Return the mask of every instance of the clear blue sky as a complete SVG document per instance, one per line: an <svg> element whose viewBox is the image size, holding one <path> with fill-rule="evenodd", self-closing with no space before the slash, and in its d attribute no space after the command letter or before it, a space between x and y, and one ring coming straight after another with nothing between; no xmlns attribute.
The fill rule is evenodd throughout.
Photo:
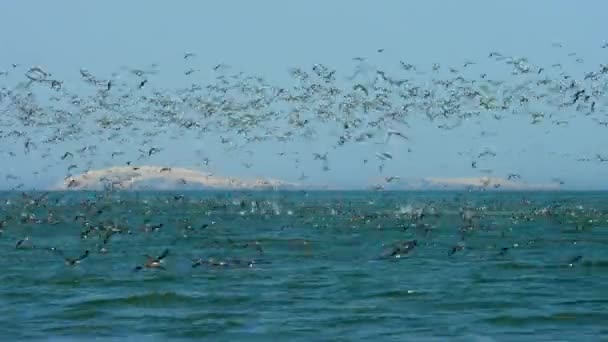
<svg viewBox="0 0 608 342"><path fill-rule="evenodd" d="M107 75L125 65L141 68L157 62L162 73L155 79L167 88L183 86L184 51L197 53L196 66L204 70L198 77L210 76L210 67L219 63L231 64L234 69L266 76L270 80L286 82L288 67L325 63L345 73L352 71L352 57L367 56L373 64L389 71L398 67L399 59L428 68L435 62L457 65L466 60L486 61L488 52L497 50L509 55L529 57L536 64L568 63L567 53L575 52L586 61L581 64L569 63L573 72L593 69L608 60L608 49L600 49L603 40L608 39L608 1L581 2L552 0L538 1L337 1L149 1L33 1L19 0L0 3L0 70L9 69L11 63L44 66L60 78L77 82L79 68L84 67L97 74ZM294 169L293 160L277 158L276 151L299 151L303 154L301 168L310 177L309 182L349 186L368 184L378 177L377 164L363 165L362 158L374 159L374 152L389 151L396 157L385 166L383 175L397 175L403 178L480 176L470 166L471 158L460 156L458 152L478 153L485 145L494 148L499 154L487 167L494 169L495 177L516 171L532 183L547 183L554 177L563 178L571 187L608 188L608 164L575 162L577 158L608 152L608 130L587 119L571 119L568 127L549 125L533 126L524 118L495 122L471 122L456 130L445 132L422 120L413 124L409 132L413 142L406 144L395 143L385 147L353 145L337 151L327 147L329 140L321 139L317 143L257 146L253 157L227 154L211 141L175 140L151 163L199 168L194 149L202 148L212 161L209 168L219 175L251 177L262 176L296 180L303 171ZM42 169L48 162L29 156L18 156L2 167L2 183L5 173L20 174L26 183L41 186L54 182L65 171L56 166L37 176L30 175L32 170ZM320 164L312 161L311 153L329 151L331 172L322 172ZM498 137L480 138L480 131L497 132ZM253 161L251 170L241 167L241 160ZM109 165L107 159L95 160L94 167ZM552 48L552 42L562 42L563 49ZM375 53L378 48L386 49L382 54Z"/></svg>

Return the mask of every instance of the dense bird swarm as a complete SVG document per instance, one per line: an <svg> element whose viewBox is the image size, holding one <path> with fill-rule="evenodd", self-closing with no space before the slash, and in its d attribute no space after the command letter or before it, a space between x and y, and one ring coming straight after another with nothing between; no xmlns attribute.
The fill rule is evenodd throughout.
<svg viewBox="0 0 608 342"><path fill-rule="evenodd" d="M124 67L110 75L98 75L84 68L77 70L66 80L57 77L51 67L12 65L0 74L0 135L4 152L10 157L46 148L41 158L60 159L66 163L66 181L71 187L69 176L89 170L90 160L118 160L126 152L114 151L109 155L98 155L98 145L107 142L140 146L138 156L123 156L121 162L131 165L163 152L154 138L167 132L177 139L187 133L195 136L219 135L221 144L234 148L243 148L257 142L271 141L280 142L318 138L322 128L337 132L334 147L373 141L382 143L395 138L407 143L411 119L429 119L441 130L456 129L463 121L476 117L500 120L509 115L525 115L531 124L549 122L557 126L567 125L573 116L582 116L608 128L606 108L608 65L602 64L582 73L568 72L562 64L538 65L525 58L508 56L497 52L488 53L488 61L467 61L451 67L441 65L417 66L400 60L389 72L372 65L364 58L354 58L355 68L353 72L341 73L327 65L315 64L310 67L295 67L288 70L289 81L272 83L263 77L234 71L230 66L220 64L205 72L195 68L196 55L188 52L183 54L184 77L188 86L168 88L160 81L165 76L157 64L140 69ZM78 150L58 151L52 149L53 144L72 141L82 146ZM597 152L594 156L586 156L580 160L606 162L608 156ZM6 180L20 188L19 176L4 170ZM323 163L323 170L328 171L327 154L315 153L312 158ZM575 54L568 54L568 64L583 66L583 60ZM385 151L376 155L383 162L393 157ZM481 70L481 64L493 63L492 73ZM475 158L491 158L493 151L486 151ZM398 179L389 176L387 184ZM476 159L470 167L478 168ZM251 162L244 162L245 167L250 168Z"/></svg>

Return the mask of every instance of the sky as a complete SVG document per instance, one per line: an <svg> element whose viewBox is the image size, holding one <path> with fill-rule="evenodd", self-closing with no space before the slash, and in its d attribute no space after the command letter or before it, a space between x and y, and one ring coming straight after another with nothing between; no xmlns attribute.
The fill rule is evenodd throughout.
<svg viewBox="0 0 608 342"><path fill-rule="evenodd" d="M323 63L348 73L352 71L352 57L365 56L374 64L388 71L398 67L399 59L428 68L434 63L459 64L467 60L484 61L491 50L526 57L537 64L566 63L566 52L575 52L586 61L572 67L574 71L590 70L607 61L608 49L598 48L608 37L608 27L604 13L608 13L608 3L602 0L581 2L553 0L521 1L390 1L378 2L353 0L265 1L129 1L109 0L101 2L20 0L1 2L0 70L10 68L11 63L43 66L63 79L77 82L81 66L96 74L107 75L126 65L140 68L157 62L162 74L155 80L167 88L183 86L184 52L195 52L197 66L208 69L221 62L248 73L264 75L268 79L286 83L289 68L296 66L310 67L315 63ZM471 158L461 156L459 152L478 153L488 146L499 153L489 166L497 177L519 172L529 184L545 184L556 178L564 179L567 187L579 189L608 189L608 163L580 163L575 159L607 152L608 136L606 129L585 118L571 118L568 126L530 125L529 120L514 117L503 121L466 122L461 128L445 132L424 120L413 120L407 132L411 142L395 142L385 146L349 145L337 151L328 146L336 137L322 137L316 141L282 145L274 143L257 145L252 156L227 153L216 142L185 136L165 141L166 151L148 163L201 169L229 177L269 177L294 181L304 172L309 178L306 182L346 187L356 187L371 184L390 174L404 179L466 177L480 176L471 166ZM66 167L59 162L50 168L42 158L18 155L0 172L19 174L28 185L43 187L62 178ZM387 150L395 156L378 175L377 164L363 165L362 160ZM276 156L279 151L299 151L304 157L299 169L295 170L293 162ZM330 172L323 172L319 163L312 160L312 152L329 152ZM113 166L112 159L94 160L97 168ZM213 162L202 167L197 149ZM244 159L254 164L249 170L241 166ZM479 137L482 131L496 133L489 137ZM558 50L551 46L559 41L564 47ZM59 156L67 146L57 146ZM137 153L137 146L123 146ZM31 170L46 170L33 176ZM117 146L105 146L108 152Z"/></svg>

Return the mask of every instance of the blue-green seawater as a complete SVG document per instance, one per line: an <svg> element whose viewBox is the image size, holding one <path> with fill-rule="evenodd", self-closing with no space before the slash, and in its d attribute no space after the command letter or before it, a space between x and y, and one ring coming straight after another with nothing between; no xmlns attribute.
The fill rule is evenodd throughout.
<svg viewBox="0 0 608 342"><path fill-rule="evenodd" d="M183 194L163 192L73 193L0 194L0 338L4 341L22 340L211 341L595 341L608 340L608 193L415 192L188 192ZM145 255L158 256L168 247L169 255L161 261L164 268L134 268L147 262ZM414 248L391 256L393 243L417 240ZM67 265L63 259L80 256L87 249L91 254L76 265ZM193 268L199 258L205 262Z"/></svg>

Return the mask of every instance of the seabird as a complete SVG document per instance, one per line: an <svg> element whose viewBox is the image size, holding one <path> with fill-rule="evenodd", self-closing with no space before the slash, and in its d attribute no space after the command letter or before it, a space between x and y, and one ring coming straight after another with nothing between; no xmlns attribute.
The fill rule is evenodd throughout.
<svg viewBox="0 0 608 342"><path fill-rule="evenodd" d="M156 268L164 270L166 269L161 264L163 259L169 255L169 249L165 249L161 255L155 258L151 256L148 255L144 255L148 258L147 259L146 263L142 266L136 266L135 271L143 270L141 269L145 268Z"/></svg>
<svg viewBox="0 0 608 342"><path fill-rule="evenodd" d="M83 260L88 257L89 253L88 249L81 255L77 258L65 257L63 252L53 247L49 248L44 248L50 251L60 255L64 258L65 264L69 266L73 266L80 263Z"/></svg>
<svg viewBox="0 0 608 342"><path fill-rule="evenodd" d="M385 252L384 257L388 256L392 257L399 258L403 255L407 254L413 250L418 244L417 240L410 240L403 242L393 247L388 255Z"/></svg>

